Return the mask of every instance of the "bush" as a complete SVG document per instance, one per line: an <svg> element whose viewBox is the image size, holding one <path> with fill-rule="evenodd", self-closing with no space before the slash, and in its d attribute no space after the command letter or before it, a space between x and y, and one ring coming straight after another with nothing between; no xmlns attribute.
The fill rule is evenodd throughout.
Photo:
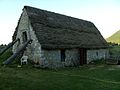
<svg viewBox="0 0 120 90"><path fill-rule="evenodd" d="M120 46L114 46L109 49L110 53L110 55L116 55L114 56L118 55L116 56L120 55Z"/></svg>

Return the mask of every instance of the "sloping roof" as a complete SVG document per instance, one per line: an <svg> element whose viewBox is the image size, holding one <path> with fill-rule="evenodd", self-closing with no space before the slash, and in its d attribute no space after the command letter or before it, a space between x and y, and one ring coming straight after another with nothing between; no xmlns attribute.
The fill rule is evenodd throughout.
<svg viewBox="0 0 120 90"><path fill-rule="evenodd" d="M27 12L28 16L34 31L35 31L36 36L38 39L43 48L49 49L64 48L102 48L107 47L107 43L98 30L92 22L87 21L75 18L69 16L63 15L48 11L39 9L32 7L28 6L24 6L24 8Z"/></svg>

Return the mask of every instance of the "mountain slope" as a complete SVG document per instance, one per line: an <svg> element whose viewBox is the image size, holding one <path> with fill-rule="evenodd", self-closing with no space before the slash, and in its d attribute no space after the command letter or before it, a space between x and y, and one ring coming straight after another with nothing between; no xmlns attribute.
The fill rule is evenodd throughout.
<svg viewBox="0 0 120 90"><path fill-rule="evenodd" d="M107 42L119 43L120 45L120 30L118 31L108 38L107 39L106 38Z"/></svg>

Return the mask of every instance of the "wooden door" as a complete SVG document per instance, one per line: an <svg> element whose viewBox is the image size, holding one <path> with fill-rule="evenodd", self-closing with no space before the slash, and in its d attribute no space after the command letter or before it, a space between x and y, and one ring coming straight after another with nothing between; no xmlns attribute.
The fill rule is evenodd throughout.
<svg viewBox="0 0 120 90"><path fill-rule="evenodd" d="M86 49L82 48L80 50L80 65L87 64L87 56L86 58L87 54Z"/></svg>

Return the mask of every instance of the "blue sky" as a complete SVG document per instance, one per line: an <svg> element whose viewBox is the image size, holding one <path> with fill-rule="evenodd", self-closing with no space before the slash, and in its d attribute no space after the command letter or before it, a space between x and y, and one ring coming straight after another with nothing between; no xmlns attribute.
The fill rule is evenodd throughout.
<svg viewBox="0 0 120 90"><path fill-rule="evenodd" d="M26 5L36 7L42 9L44 9L50 11L56 12L62 14L63 14L81 19L87 20L93 22L99 30L103 36L103 37L107 38L108 37L114 33L118 30L120 30L120 0L0 0L0 44L6 44L12 41L12 36L15 30L15 28L17 25L18 20L22 12L23 7Z"/></svg>

